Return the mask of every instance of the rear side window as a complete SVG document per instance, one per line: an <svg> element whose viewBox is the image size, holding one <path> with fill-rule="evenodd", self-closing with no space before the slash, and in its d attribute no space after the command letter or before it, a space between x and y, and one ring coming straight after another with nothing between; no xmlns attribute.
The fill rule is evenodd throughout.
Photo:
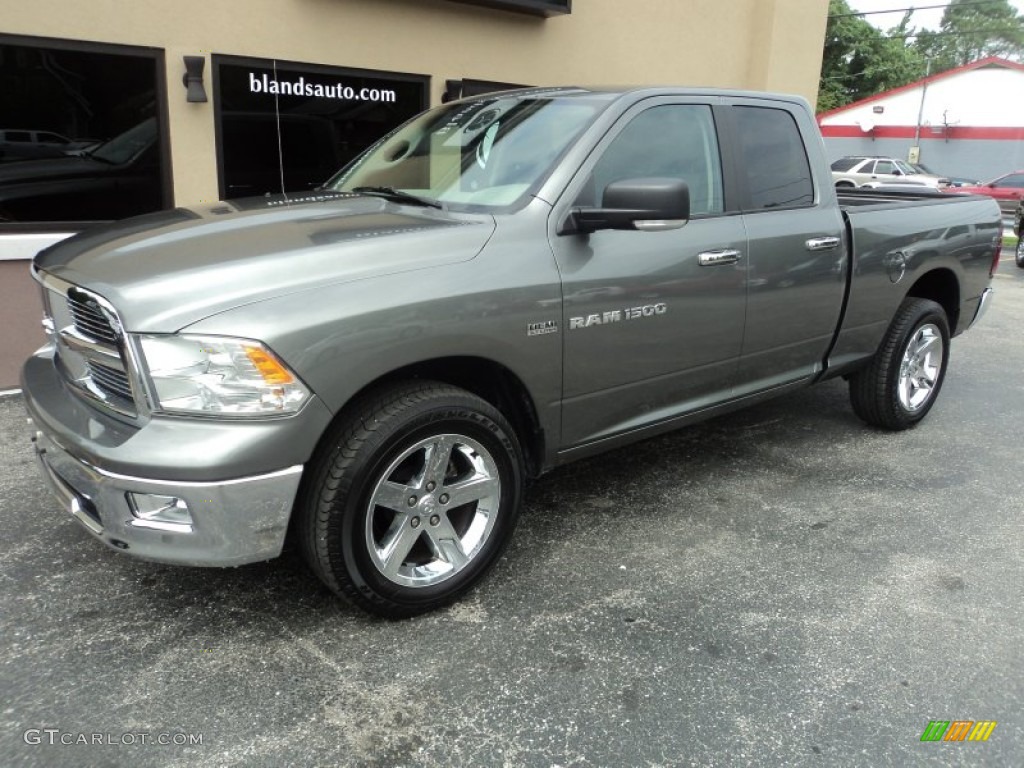
<svg viewBox="0 0 1024 768"><path fill-rule="evenodd" d="M862 158L847 157L834 161L831 165L831 170L839 172L845 172L862 162Z"/></svg>
<svg viewBox="0 0 1024 768"><path fill-rule="evenodd" d="M736 124L739 142L741 170L747 176L749 197L747 210L758 210L783 207L810 206L814 201L814 193L809 164L801 135L793 118L787 111L773 108L740 106L735 108Z"/></svg>

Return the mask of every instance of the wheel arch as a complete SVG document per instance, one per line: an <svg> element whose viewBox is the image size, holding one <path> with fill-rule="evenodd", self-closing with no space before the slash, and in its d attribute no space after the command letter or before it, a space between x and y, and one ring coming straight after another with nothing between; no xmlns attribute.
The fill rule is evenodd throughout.
<svg viewBox="0 0 1024 768"><path fill-rule="evenodd" d="M395 382L420 379L440 382L461 388L481 398L499 410L509 421L516 434L523 452L527 477L537 477L545 465L546 438L533 397L521 378L505 366L490 359L473 356L448 356L416 362L390 371L369 382L356 392L335 416L334 423L344 417L353 403L380 386Z"/></svg>
<svg viewBox="0 0 1024 768"><path fill-rule="evenodd" d="M949 325L951 337L958 332L958 323L960 311L960 286L957 277L949 268L939 268L930 271L918 278L908 291L906 296L931 300L942 306L946 314Z"/></svg>

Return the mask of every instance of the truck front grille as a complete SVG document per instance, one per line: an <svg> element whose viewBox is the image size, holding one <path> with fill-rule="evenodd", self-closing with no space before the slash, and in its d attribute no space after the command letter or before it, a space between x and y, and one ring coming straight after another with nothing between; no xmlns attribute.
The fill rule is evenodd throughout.
<svg viewBox="0 0 1024 768"><path fill-rule="evenodd" d="M49 318L44 324L51 331L61 372L72 387L98 405L123 416L135 418L138 414L133 386L129 354L117 314L102 297L44 273L38 273L37 277L44 286L44 302Z"/></svg>
<svg viewBox="0 0 1024 768"><path fill-rule="evenodd" d="M110 324L96 300L77 290L70 290L67 297L67 306L73 320L74 326L82 335L112 345L116 345L117 339L117 334Z"/></svg>
<svg viewBox="0 0 1024 768"><path fill-rule="evenodd" d="M93 384L107 395L121 398L126 401L134 401L130 383L126 373L89 360L87 363Z"/></svg>

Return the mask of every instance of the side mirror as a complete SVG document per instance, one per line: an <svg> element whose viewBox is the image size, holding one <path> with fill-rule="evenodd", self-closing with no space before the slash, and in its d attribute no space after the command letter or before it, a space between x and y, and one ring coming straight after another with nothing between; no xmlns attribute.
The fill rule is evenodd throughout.
<svg viewBox="0 0 1024 768"><path fill-rule="evenodd" d="M902 176L903 174L901 170L899 169L894 169L893 171L893 175L898 176Z"/></svg>
<svg viewBox="0 0 1024 768"><path fill-rule="evenodd" d="M604 191L601 208L583 207L573 208L559 230L559 234L589 233L606 229L652 231L674 230L683 227L690 217L690 202L688 185L680 179L668 178L642 178L618 181L608 185Z"/></svg>

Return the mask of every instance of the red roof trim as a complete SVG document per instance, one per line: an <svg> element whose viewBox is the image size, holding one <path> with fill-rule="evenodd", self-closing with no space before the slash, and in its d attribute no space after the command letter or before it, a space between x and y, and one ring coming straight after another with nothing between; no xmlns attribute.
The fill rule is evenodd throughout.
<svg viewBox="0 0 1024 768"><path fill-rule="evenodd" d="M879 101L900 93L915 89L922 86L966 72L990 66L998 66L1024 72L1024 64L1014 62L1000 57L992 56L966 65L932 75L909 84L895 88L816 115L818 121L844 111L850 110L863 105Z"/></svg>
<svg viewBox="0 0 1024 768"><path fill-rule="evenodd" d="M933 132L930 126L922 126L920 136L922 142L932 140L976 140L999 141L1024 141L1024 127L975 127L958 125L952 126L937 133ZM917 130L915 126L877 126L869 132L865 132L857 125L830 125L821 127L822 136L826 138L864 138L887 139L913 139Z"/></svg>

